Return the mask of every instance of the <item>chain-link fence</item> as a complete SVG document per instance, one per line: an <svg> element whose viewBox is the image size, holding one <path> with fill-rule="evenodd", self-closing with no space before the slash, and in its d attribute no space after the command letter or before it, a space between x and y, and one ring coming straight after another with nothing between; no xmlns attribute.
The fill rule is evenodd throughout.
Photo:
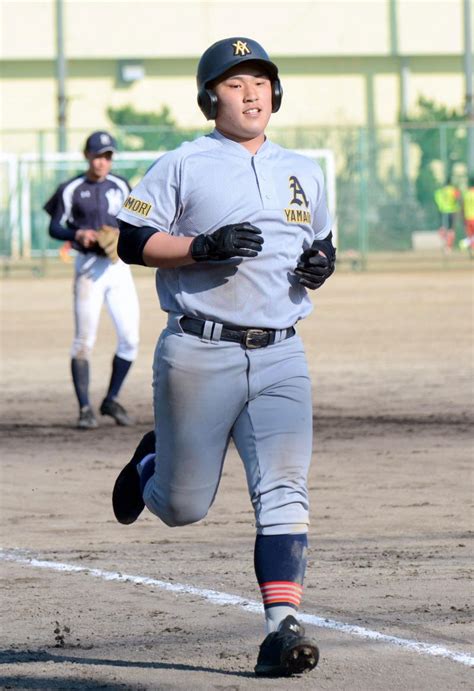
<svg viewBox="0 0 474 691"><path fill-rule="evenodd" d="M408 123L403 125L373 129L355 127L269 128L268 135L273 141L292 149L330 149L334 155L336 168L338 245L339 252L359 256L362 265L370 252L398 252L412 249L413 234L422 231L436 232L440 224L434 197L435 190L449 178L462 190L468 186L468 122L448 122L443 123ZM50 161L56 145L56 132L29 133L28 142L37 142L30 155L22 154L17 173L13 172L13 154L2 155L0 165L3 192L0 201L0 252L4 257L58 253L57 243L49 239L47 232L48 219L42 207L59 183L85 169L85 163L80 152L89 131L69 130L67 140L71 154L61 163ZM121 152L137 152L137 159L120 160L120 167L115 170L129 179L133 185L154 161L138 156L139 151L166 151L202 134L203 130L129 126L111 130L118 140ZM457 241L463 237L462 217L460 213L456 220ZM7 139L10 143L15 140L12 132ZM30 226L27 235L21 230L26 226Z"/></svg>

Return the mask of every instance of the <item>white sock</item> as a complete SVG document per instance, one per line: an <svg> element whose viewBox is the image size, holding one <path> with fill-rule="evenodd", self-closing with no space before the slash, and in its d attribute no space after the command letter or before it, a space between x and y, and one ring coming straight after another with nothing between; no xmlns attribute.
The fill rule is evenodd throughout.
<svg viewBox="0 0 474 691"><path fill-rule="evenodd" d="M287 606L275 606L269 608L265 610L265 617L266 633L268 634L274 631L276 631L280 623L289 615L296 617L296 611L294 608Z"/></svg>

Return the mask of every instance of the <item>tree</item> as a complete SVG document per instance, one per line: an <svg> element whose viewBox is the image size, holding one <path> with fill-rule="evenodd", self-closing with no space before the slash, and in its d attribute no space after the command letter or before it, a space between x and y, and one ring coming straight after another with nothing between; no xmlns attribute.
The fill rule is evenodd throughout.
<svg viewBox="0 0 474 691"><path fill-rule="evenodd" d="M130 150L147 150L151 151L164 150L172 150L184 141L190 140L201 134L201 130L188 130L179 128L168 106L164 105L159 112L140 112L130 105L118 108L108 108L107 113L109 118L119 129L118 138L124 148Z"/></svg>
<svg viewBox="0 0 474 691"><path fill-rule="evenodd" d="M408 123L419 123L419 127L412 127L403 123L404 131L409 133L411 141L420 147L421 156L416 181L416 195L419 202L424 205L432 203L435 189L452 175L454 164L467 161L466 134L462 127L456 127L454 123L465 121L465 116L462 108L456 109L451 109L430 99L420 96L417 103L418 109L418 114L408 118ZM433 165L437 161L441 162L444 169L444 180L437 179ZM441 123L450 123L454 126L442 126ZM441 126L435 127L435 123L440 123Z"/></svg>

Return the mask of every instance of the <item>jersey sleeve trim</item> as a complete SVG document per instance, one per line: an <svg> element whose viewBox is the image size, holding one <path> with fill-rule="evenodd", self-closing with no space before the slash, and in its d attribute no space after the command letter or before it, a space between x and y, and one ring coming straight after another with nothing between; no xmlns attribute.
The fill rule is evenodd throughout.
<svg viewBox="0 0 474 691"><path fill-rule="evenodd" d="M85 176L81 176L68 183L64 188L62 194L62 198L64 210L62 215L58 222L63 225L68 221L73 221L72 214L72 206L73 196L75 191L84 181L86 179Z"/></svg>
<svg viewBox="0 0 474 691"><path fill-rule="evenodd" d="M118 223L120 231L117 250L119 256L125 263L146 266L143 257L143 250L149 238L159 231L153 227L145 226L135 226L119 218Z"/></svg>

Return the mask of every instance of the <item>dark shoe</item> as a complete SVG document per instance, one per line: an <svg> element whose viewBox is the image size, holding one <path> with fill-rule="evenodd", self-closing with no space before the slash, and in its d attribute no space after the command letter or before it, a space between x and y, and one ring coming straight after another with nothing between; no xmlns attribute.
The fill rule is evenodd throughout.
<svg viewBox="0 0 474 691"><path fill-rule="evenodd" d="M98 428L98 423L96 419L93 411L90 406L85 406L80 409L79 418L77 424L77 428L82 429L94 429Z"/></svg>
<svg viewBox="0 0 474 691"><path fill-rule="evenodd" d="M112 499L113 509L117 521L123 524L130 524L136 521L145 506L142 495L140 477L137 468L138 463L146 456L151 453L155 453L155 433L152 431L145 434L138 446L132 458L122 470L116 480L113 491Z"/></svg>
<svg viewBox="0 0 474 691"><path fill-rule="evenodd" d="M315 643L305 637L305 630L294 617L289 614L280 624L277 631L269 633L261 645L255 670L256 676L284 677L301 674L315 668L319 659L319 651Z"/></svg>
<svg viewBox="0 0 474 691"><path fill-rule="evenodd" d="M124 407L115 400L111 399L104 399L101 405L100 410L101 415L107 415L113 418L118 425L123 426L130 426L134 424Z"/></svg>

